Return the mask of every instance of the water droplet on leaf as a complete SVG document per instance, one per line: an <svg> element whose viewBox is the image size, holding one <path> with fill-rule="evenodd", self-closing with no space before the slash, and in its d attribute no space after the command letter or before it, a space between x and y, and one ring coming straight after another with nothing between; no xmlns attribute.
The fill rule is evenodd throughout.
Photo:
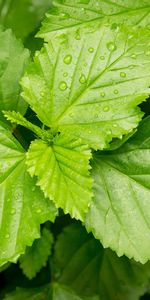
<svg viewBox="0 0 150 300"><path fill-rule="evenodd" d="M84 74L82 74L79 80L81 84L87 83L86 82L86 78Z"/></svg>
<svg viewBox="0 0 150 300"><path fill-rule="evenodd" d="M121 72L120 75L123 79L124 78L126 77L126 73L125 72Z"/></svg>
<svg viewBox="0 0 150 300"><path fill-rule="evenodd" d="M64 59L64 63L69 65L72 61L72 56L70 55L66 55Z"/></svg>
<svg viewBox="0 0 150 300"><path fill-rule="evenodd" d="M103 97L105 97L105 92L102 92L100 95Z"/></svg>
<svg viewBox="0 0 150 300"><path fill-rule="evenodd" d="M91 47L87 50L91 53L95 52L94 51L94 48L92 47Z"/></svg>
<svg viewBox="0 0 150 300"><path fill-rule="evenodd" d="M114 90L114 94L118 94L120 92L117 90L118 89Z"/></svg>
<svg viewBox="0 0 150 300"><path fill-rule="evenodd" d="M100 56L101 61L102 60L105 60L105 57L104 56Z"/></svg>
<svg viewBox="0 0 150 300"><path fill-rule="evenodd" d="M65 91L67 89L67 85L66 82L62 81L59 86L60 90Z"/></svg>
<svg viewBox="0 0 150 300"><path fill-rule="evenodd" d="M109 106L105 106L103 109L104 112L108 112L110 109L110 107Z"/></svg>
<svg viewBox="0 0 150 300"><path fill-rule="evenodd" d="M110 42L108 44L107 42L107 47L110 52L112 52L116 50L117 48L115 44L116 43Z"/></svg>

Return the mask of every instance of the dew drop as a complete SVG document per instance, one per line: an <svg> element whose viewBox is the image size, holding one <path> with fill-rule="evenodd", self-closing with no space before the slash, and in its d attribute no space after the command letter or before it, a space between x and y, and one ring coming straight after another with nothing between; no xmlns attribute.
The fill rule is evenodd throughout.
<svg viewBox="0 0 150 300"><path fill-rule="evenodd" d="M110 52L112 52L116 50L117 48L115 44L116 43L110 42L108 44L107 42L107 47Z"/></svg>
<svg viewBox="0 0 150 300"><path fill-rule="evenodd" d="M67 89L67 85L66 82L62 81L59 86L59 87L61 91L65 91Z"/></svg>
<svg viewBox="0 0 150 300"><path fill-rule="evenodd" d="M115 122L113 125L114 128L117 128L118 126Z"/></svg>
<svg viewBox="0 0 150 300"><path fill-rule="evenodd" d="M123 79L124 78L126 77L126 73L125 72L121 72L120 75Z"/></svg>
<svg viewBox="0 0 150 300"><path fill-rule="evenodd" d="M118 89L114 90L114 94L118 94L120 92L117 90Z"/></svg>
<svg viewBox="0 0 150 300"><path fill-rule="evenodd" d="M11 211L11 215L14 215L16 213L16 209L14 207Z"/></svg>
<svg viewBox="0 0 150 300"><path fill-rule="evenodd" d="M90 134L93 132L90 130L87 132Z"/></svg>
<svg viewBox="0 0 150 300"><path fill-rule="evenodd" d="M110 109L110 107L109 106L105 106L103 109L104 112L108 112Z"/></svg>
<svg viewBox="0 0 150 300"><path fill-rule="evenodd" d="M102 92L100 95L103 97L105 97L105 92Z"/></svg>
<svg viewBox="0 0 150 300"><path fill-rule="evenodd" d="M8 234L6 234L5 237L7 239L9 239L10 235Z"/></svg>
<svg viewBox="0 0 150 300"><path fill-rule="evenodd" d="M92 47L91 47L87 50L91 53L95 52L94 51L94 48Z"/></svg>
<svg viewBox="0 0 150 300"><path fill-rule="evenodd" d="M64 63L69 65L72 61L72 56L70 55L66 55L64 59Z"/></svg>
<svg viewBox="0 0 150 300"><path fill-rule="evenodd" d="M81 84L87 83L86 82L86 78L84 74L82 74L79 80Z"/></svg>
<svg viewBox="0 0 150 300"><path fill-rule="evenodd" d="M136 59L136 54L133 54L132 53L131 58Z"/></svg>
<svg viewBox="0 0 150 300"><path fill-rule="evenodd" d="M37 209L36 213L37 212L39 214L43 211L41 209Z"/></svg>
<svg viewBox="0 0 150 300"><path fill-rule="evenodd" d="M81 39L80 34L76 34L75 38L76 40L80 40Z"/></svg>
<svg viewBox="0 0 150 300"><path fill-rule="evenodd" d="M64 77L67 77L68 75L67 71L66 73L65 71L63 74Z"/></svg>
<svg viewBox="0 0 150 300"><path fill-rule="evenodd" d="M101 61L102 60L105 60L105 57L104 56L100 56Z"/></svg>

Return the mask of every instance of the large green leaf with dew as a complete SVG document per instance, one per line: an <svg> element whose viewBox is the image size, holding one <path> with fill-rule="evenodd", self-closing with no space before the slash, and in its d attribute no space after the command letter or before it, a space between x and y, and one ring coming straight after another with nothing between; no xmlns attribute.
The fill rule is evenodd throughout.
<svg viewBox="0 0 150 300"><path fill-rule="evenodd" d="M106 26L102 26L94 31L81 30L80 37L73 33L69 35L64 35L51 41L45 45L41 52L37 52L34 62L29 68L22 80L23 91L23 97L30 105L44 124L52 128L53 132L65 132L76 138L81 138L84 143L95 149L101 149L108 147L108 143L114 138L121 137L134 129L141 119L142 114L137 105L146 99L149 92L148 88L150 83L150 53L149 49L150 39L149 31L144 29L136 29L130 30L126 27L122 27L118 30L112 30Z"/></svg>
<svg viewBox="0 0 150 300"><path fill-rule="evenodd" d="M43 25L38 35L46 40L49 40L49 38L53 38L57 35L68 33L73 31L79 34L81 28L89 28L93 27L98 26L103 22L107 23L108 22L115 28L118 24L123 23L127 23L131 25L146 26L150 26L150 4L149 0L144 1L138 0L114 0L110 1L104 0L55 0L53 2L53 6L47 14L46 20L44 20Z"/></svg>
<svg viewBox="0 0 150 300"><path fill-rule="evenodd" d="M22 43L16 39L11 30L3 31L0 26L0 117L3 117L1 112L3 109L8 110L14 110L18 111L23 114L26 111L27 105L24 101L20 95L21 87L19 82L23 74L28 62L29 58L29 51L23 47Z"/></svg>
<svg viewBox="0 0 150 300"><path fill-rule="evenodd" d="M45 13L50 7L52 1L50 0L41 0L43 1L35 0L2 0L0 3L0 23L5 25L5 27L10 28L12 28L13 32L15 33L17 37L24 39L37 28L42 20Z"/></svg>
<svg viewBox="0 0 150 300"><path fill-rule="evenodd" d="M25 254L21 256L19 260L20 264L20 266L22 269L24 274L30 279L34 278L37 274L46 264L48 260L49 255L51 254L53 242L53 236L49 230L45 228L44 228L42 232L41 238L34 241L33 245L31 247L27 247Z"/></svg>
<svg viewBox="0 0 150 300"><path fill-rule="evenodd" d="M26 246L31 246L34 240L35 239L40 237L40 224L48 220L54 221L57 212L52 202L44 198L43 194L35 184L35 180L30 177L26 169L25 160L26 158L25 153L22 147L19 143L13 136L8 128L1 123L0 126L0 265L1 265L9 261L16 261L20 254L24 253Z"/></svg>
<svg viewBox="0 0 150 300"><path fill-rule="evenodd" d="M29 149L27 153L27 162L28 170L31 176L38 176L37 185L40 186L46 197L48 197L55 202L56 207L62 207L65 213L70 213L72 217L83 220L91 202L92 192L91 193L92 185L92 180L90 176L89 169L90 169L89 160L91 157L91 152L85 144L84 146L80 140L76 140L60 134L59 136L56 136L52 142L49 142L41 140L36 140L32 142Z"/></svg>
<svg viewBox="0 0 150 300"><path fill-rule="evenodd" d="M55 246L53 268L55 276L55 280L72 288L80 295L84 294L90 297L95 294L99 294L100 300L115 300L113 299L122 300L138 300L140 296L144 294L146 291L150 281L150 266L148 262L145 266L132 260L130 260L126 257L118 258L117 255L110 250L104 250L98 241L94 239L91 235L88 235L84 228L79 224L75 223L65 228L59 236Z"/></svg>
<svg viewBox="0 0 150 300"><path fill-rule="evenodd" d="M141 123L136 134L120 148L117 150L104 153L100 152L95 154L93 164L94 191L95 196L88 214L87 213L86 227L93 232L95 237L101 240L104 247L111 247L120 256L124 254L127 256L143 263L150 259L150 174L150 116Z"/></svg>

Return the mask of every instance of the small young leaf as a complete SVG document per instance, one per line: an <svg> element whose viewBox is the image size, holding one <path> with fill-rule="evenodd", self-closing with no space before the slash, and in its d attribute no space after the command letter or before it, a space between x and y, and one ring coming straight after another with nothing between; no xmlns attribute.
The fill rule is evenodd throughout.
<svg viewBox="0 0 150 300"><path fill-rule="evenodd" d="M137 105L146 99L149 93L150 77L150 64L149 53L146 48L150 40L150 35L148 30L142 29L131 29L123 27L116 31L111 30L110 27L102 26L94 31L81 30L79 40L74 34L64 35L58 38L51 40L35 58L35 62L30 67L22 80L22 84L24 91L23 96L44 124L51 128L56 132L62 132L67 133L74 137L82 139L84 143L95 149L103 149L107 147L112 138L120 138L125 134L129 133L133 128L136 128L143 115Z"/></svg>
<svg viewBox="0 0 150 300"><path fill-rule="evenodd" d="M135 25L146 26L150 24L150 4L149 0L143 1L128 0L124 1L120 0L111 1L103 0L104 1L96 0L83 0L79 1L75 0L53 0L53 6L47 14L46 20L44 20L43 25L40 31L37 36L44 38L45 40L49 40L50 38L54 38L58 35L74 31L78 37L81 27L87 28L91 27L98 26L103 22L107 23L108 21L112 25L112 29L116 29L120 23L127 23L131 25Z"/></svg>
<svg viewBox="0 0 150 300"><path fill-rule="evenodd" d="M32 246L31 247L27 247L26 252L25 254L21 256L19 260L20 262L20 266L22 269L24 274L30 279L34 278L36 275L41 269L41 268L45 266L49 256L51 253L52 246L53 242L53 237L49 230L48 231L45 227L42 232L42 235L40 239L35 240Z"/></svg>
<svg viewBox="0 0 150 300"><path fill-rule="evenodd" d="M87 213L86 227L93 232L96 238L100 239L104 247L109 247L116 251L119 257L124 254L131 258L133 257L136 261L143 263L150 259L150 191L150 116L149 118L144 119L137 131L137 133L118 150L105 153L100 152L95 155L93 163L93 172L95 197L88 214Z"/></svg>
<svg viewBox="0 0 150 300"><path fill-rule="evenodd" d="M5 31L3 31L0 26L0 117L2 117L1 110L14 110L18 111L23 114L25 113L28 104L24 102L20 95L21 87L19 82L24 72L24 70L27 65L29 58L29 51L23 48L23 46L21 42L17 40L10 29Z"/></svg>
<svg viewBox="0 0 150 300"><path fill-rule="evenodd" d="M26 246L31 246L34 240L40 237L40 225L46 221L54 221L57 211L52 202L47 199L45 199L43 194L35 184L35 180L30 177L26 169L25 160L25 152L19 143L12 135L6 125L0 123L0 235L1 239L0 246L0 266L9 261L16 261L20 254L24 253Z"/></svg>
<svg viewBox="0 0 150 300"><path fill-rule="evenodd" d="M53 142L49 143L41 140L37 140L33 141L27 153L27 162L28 170L31 176L36 175L38 178L37 185L40 186L46 197L48 197L55 202L55 205L63 209L65 213L70 213L72 217L83 220L91 202L92 192L91 193L92 185L92 180L90 176L89 170L90 168L89 161L91 157L91 153L87 146L83 145L81 141L69 138L69 140L67 136L60 135L55 137Z"/></svg>

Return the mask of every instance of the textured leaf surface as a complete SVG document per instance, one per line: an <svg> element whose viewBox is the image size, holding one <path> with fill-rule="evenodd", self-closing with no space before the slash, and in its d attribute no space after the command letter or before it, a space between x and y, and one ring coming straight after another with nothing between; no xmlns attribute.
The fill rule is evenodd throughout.
<svg viewBox="0 0 150 300"><path fill-rule="evenodd" d="M49 230L45 228L44 228L42 232L42 235L40 239L35 240L32 246L27 248L26 251L26 253L20 257L19 262L20 260L20 265L22 269L24 274L30 279L34 278L36 275L41 269L43 267L46 265L48 258L51 253L53 241L53 237Z"/></svg>
<svg viewBox="0 0 150 300"><path fill-rule="evenodd" d="M88 235L84 227L77 223L67 226L59 236L57 241L55 245L54 258L53 266L55 279L62 284L68 285L79 293L77 294L83 294L89 296L89 294L95 294L98 292L99 280L99 274L101 262L103 254L103 250L99 242L94 239L91 235Z"/></svg>
<svg viewBox="0 0 150 300"><path fill-rule="evenodd" d="M117 252L119 256L125 254L130 258L132 257L136 260L145 263L150 257L150 189L150 116L141 123L141 124L136 134L124 145L120 149L105 154L101 153L96 154L93 163L93 170L94 184L95 198L88 213L87 218L86 227L93 232L96 238L100 239L104 247L110 247Z"/></svg>
<svg viewBox="0 0 150 300"><path fill-rule="evenodd" d="M50 10L45 21L43 22L43 26L38 36L45 38L47 40L61 34L71 32L74 30L78 33L82 27L87 28L93 26L98 26L103 22L110 22L114 28L120 23L125 23L138 25L142 26L146 26L150 24L150 4L149 0L144 1L138 0L125 0L127 1L119 0L114 0L110 1L104 0L80 0L82 1L74 0L55 0L53 2L54 6Z"/></svg>
<svg viewBox="0 0 150 300"><path fill-rule="evenodd" d="M0 30L0 118L2 114L1 110L15 110L19 111L23 114L27 107L27 105L20 96L21 88L19 82L24 72L26 66L29 59L29 51L26 49L24 49L22 43L16 39L11 30L2 31L1 27Z"/></svg>
<svg viewBox="0 0 150 300"><path fill-rule="evenodd" d="M25 289L19 288L15 291L14 292L7 295L6 296L4 300L83 300L83 298L81 298L75 294L74 290L73 292L69 287L59 285L56 283L53 284L53 285L45 287L42 287L38 289ZM88 299L91 300L95 300L92 298Z"/></svg>
<svg viewBox="0 0 150 300"><path fill-rule="evenodd" d="M117 30L112 30L108 27L103 26L91 32L80 31L80 37L73 34L54 39L48 44L46 44L42 52L36 55L35 61L30 67L22 82L24 91L23 95L25 99L31 106L43 123L54 130L71 134L77 138L82 138L83 142L96 149L102 149L108 146L113 137L120 137L136 127L141 117L141 113L137 105L147 98L150 79L150 52L147 46L150 42L150 38L149 31L142 29L129 31L124 27Z"/></svg>
<svg viewBox="0 0 150 300"><path fill-rule="evenodd" d="M62 283L72 287L79 295L84 293L88 295L90 300L92 294L98 293L101 300L112 300L116 299L121 300L138 300L140 296L144 294L150 281L150 267L149 263L144 266L125 257L118 258L117 255L110 250L104 250L98 242L92 236L87 234L84 228L79 224L73 224L73 225L66 227L63 232L58 237L55 248L54 259L54 264L57 280Z"/></svg>
<svg viewBox="0 0 150 300"><path fill-rule="evenodd" d="M56 210L52 202L44 198L43 194L35 185L35 180L31 178L26 170L25 159L25 153L23 149L16 139L12 135L6 126L0 123L0 235L1 239L0 246L0 263L1 265L9 261L15 261L19 255L25 252L25 246L31 246L34 240L35 239L40 237L40 224L48 220L54 221L56 214Z"/></svg>
<svg viewBox="0 0 150 300"><path fill-rule="evenodd" d="M91 201L92 193L91 191L92 187L92 179L90 178L89 169L90 169L89 160L91 157L91 153L87 146L82 144L80 140L69 139L65 136L60 135L55 137L53 143L48 143L41 140L33 141L31 145L27 154L27 164L29 172L31 176L36 175L38 178L37 185L41 187L46 197L48 197L55 202L56 206L63 208L65 213L70 213L72 217L79 219L83 219L87 211Z"/></svg>
<svg viewBox="0 0 150 300"><path fill-rule="evenodd" d="M0 3L0 23L5 25L8 28L12 28L17 37L24 39L26 37L38 27L39 25L44 15L44 14L51 5L52 0L41 0L43 1L35 0L5 0Z"/></svg>
<svg viewBox="0 0 150 300"><path fill-rule="evenodd" d="M16 291L13 292L5 296L4 300L53 300L50 296L50 290L49 286L47 287L42 287L38 289L34 289L28 288L30 289L17 288Z"/></svg>

